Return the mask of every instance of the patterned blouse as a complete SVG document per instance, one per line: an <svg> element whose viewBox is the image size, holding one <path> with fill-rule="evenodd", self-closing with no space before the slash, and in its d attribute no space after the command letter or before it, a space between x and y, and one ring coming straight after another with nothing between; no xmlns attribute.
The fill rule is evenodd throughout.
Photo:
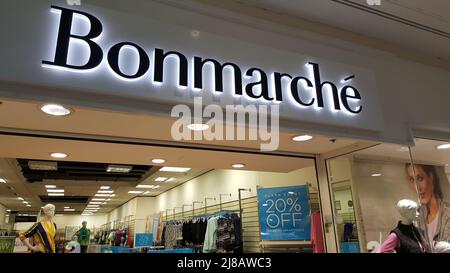
<svg viewBox="0 0 450 273"><path fill-rule="evenodd" d="M41 222L35 223L32 227L25 232L20 234L19 237L22 241L23 239L32 237L37 246L40 248L40 252L45 253L55 253L55 243L56 231L57 229L55 224L49 221L43 221Z"/></svg>

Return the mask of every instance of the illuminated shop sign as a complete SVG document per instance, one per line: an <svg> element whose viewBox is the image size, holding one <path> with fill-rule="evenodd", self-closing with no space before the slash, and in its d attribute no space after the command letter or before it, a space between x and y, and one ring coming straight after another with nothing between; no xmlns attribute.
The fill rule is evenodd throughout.
<svg viewBox="0 0 450 273"><path fill-rule="evenodd" d="M152 74L152 85L163 85L166 77L174 77L180 89L189 88L198 91L204 90L203 83L205 66L210 64L213 68L212 78L214 85L214 92L219 94L224 91L224 71L229 68L233 73L232 89L236 97L244 96L250 99L257 99L272 103L280 103L288 99L301 108L307 108L312 107L318 109L328 108L334 112L344 112L348 114L359 114L362 110L362 96L355 86L348 84L355 76L350 76L343 80L340 88L336 83L322 78L319 64L314 62L306 63L310 76L293 75L281 72L274 72L269 75L262 69L253 66L243 71L240 66L231 62L220 62L214 59L195 56L187 56L180 52L160 48L156 48L151 52L147 52L139 45L129 41L119 42L108 48L103 48L96 42L103 32L103 26L100 20L94 16L85 12L56 6L52 6L52 10L60 14L59 28L55 53L53 61L43 60L42 65L46 67L67 69L71 71L86 72L99 67L102 62L106 63L112 73L124 80L139 80L148 73ZM71 42L82 42L84 47L90 52L86 62L81 65L69 64L68 58ZM121 68L121 55L127 50L133 51L138 60L132 73ZM87 34L82 35L71 33L75 15L89 21L90 28ZM168 58L177 58L178 71L170 75L164 76L164 66ZM244 79L257 79L243 83ZM325 103L324 97L329 98Z"/></svg>

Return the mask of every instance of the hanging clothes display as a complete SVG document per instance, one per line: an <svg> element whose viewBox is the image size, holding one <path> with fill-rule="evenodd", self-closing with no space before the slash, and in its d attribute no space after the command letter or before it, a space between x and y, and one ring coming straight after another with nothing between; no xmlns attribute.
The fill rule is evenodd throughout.
<svg viewBox="0 0 450 273"><path fill-rule="evenodd" d="M324 243L323 236L323 232L321 220L321 216L320 212L316 212L311 215L311 242L313 250L313 253L325 253Z"/></svg>
<svg viewBox="0 0 450 273"><path fill-rule="evenodd" d="M181 242L179 246L178 241L182 242L182 223L178 221L171 221L173 222L168 222L164 228L164 243L165 249L172 249L176 248L181 247Z"/></svg>
<svg viewBox="0 0 450 273"><path fill-rule="evenodd" d="M221 253L238 253L242 252L243 241L242 240L242 226L240 217L235 213L219 213L219 215L211 218L208 221L203 249L203 252L208 253L216 252Z"/></svg>
<svg viewBox="0 0 450 273"><path fill-rule="evenodd" d="M207 225L207 219L203 217L198 217L200 218L189 219L183 222L182 229L183 244L186 246L195 246L202 245L204 241Z"/></svg>

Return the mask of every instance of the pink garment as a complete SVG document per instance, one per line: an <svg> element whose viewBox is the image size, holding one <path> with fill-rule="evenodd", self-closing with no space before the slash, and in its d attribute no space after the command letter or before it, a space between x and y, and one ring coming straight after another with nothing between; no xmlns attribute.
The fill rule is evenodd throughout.
<svg viewBox="0 0 450 273"><path fill-rule="evenodd" d="M325 253L322 225L320 212L316 212L311 215L311 242L313 250L313 253Z"/></svg>
<svg viewBox="0 0 450 273"><path fill-rule="evenodd" d="M395 233L391 233L382 244L380 249L380 253L394 253L396 248L397 248L400 246L400 242L396 234Z"/></svg>

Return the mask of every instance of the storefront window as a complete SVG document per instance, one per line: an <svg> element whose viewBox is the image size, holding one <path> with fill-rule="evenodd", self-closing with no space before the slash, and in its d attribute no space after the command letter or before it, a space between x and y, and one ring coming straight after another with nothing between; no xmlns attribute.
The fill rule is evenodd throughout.
<svg viewBox="0 0 450 273"><path fill-rule="evenodd" d="M415 139L415 146L411 148L411 152L413 164L407 164L405 167L406 173L410 183L410 187L417 190L419 198L421 216L419 222L420 229L423 229L431 245L435 252L443 252L448 251L448 245L445 244L450 242L450 182L449 184L450 171L449 167L450 161L450 141L440 141L425 139Z"/></svg>
<svg viewBox="0 0 450 273"><path fill-rule="evenodd" d="M418 203L419 197L412 181L408 175L408 168L412 163L408 147L389 144L380 144L373 147L344 156L327 160L327 167L329 182L332 197L336 235L339 246L339 252L343 253L352 252L392 252L394 247L388 251L383 243L392 237L388 237L399 225L399 220L405 222L398 206L399 200L409 200Z"/></svg>

